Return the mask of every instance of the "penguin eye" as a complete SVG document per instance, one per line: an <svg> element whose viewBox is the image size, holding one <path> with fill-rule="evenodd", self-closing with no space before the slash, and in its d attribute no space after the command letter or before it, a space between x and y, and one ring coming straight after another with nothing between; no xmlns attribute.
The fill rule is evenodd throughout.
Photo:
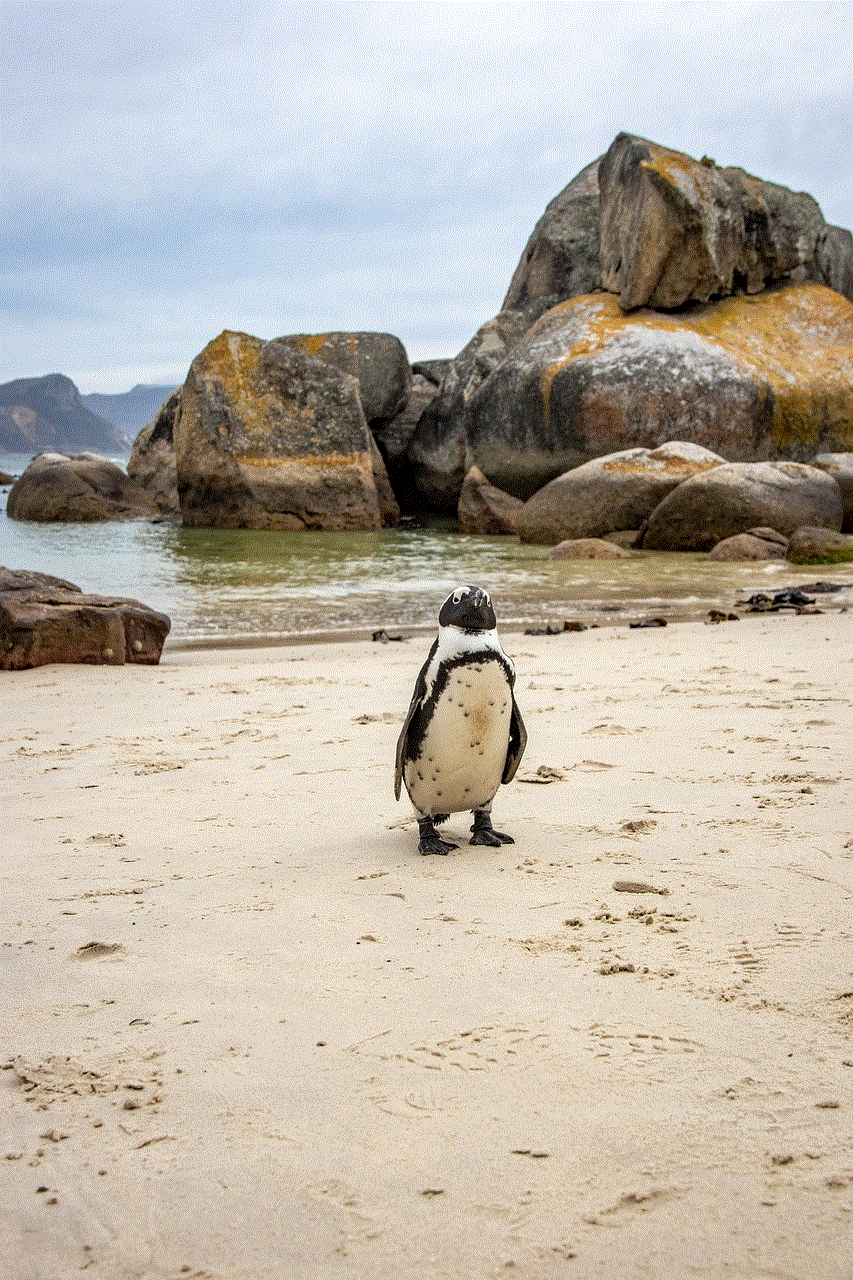
<svg viewBox="0 0 853 1280"><path fill-rule="evenodd" d="M459 604L462 598L465 593L461 590L457 590L453 592L452 600L454 604Z"/></svg>

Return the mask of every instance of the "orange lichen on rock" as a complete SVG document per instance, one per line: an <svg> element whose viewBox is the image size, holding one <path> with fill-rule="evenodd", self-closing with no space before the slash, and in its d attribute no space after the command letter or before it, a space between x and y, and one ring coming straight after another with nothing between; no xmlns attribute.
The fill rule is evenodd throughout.
<svg viewBox="0 0 853 1280"><path fill-rule="evenodd" d="M529 332L528 341L540 341L561 354L543 365L540 382L544 408L549 415L553 380L569 364L612 348L613 359L619 359L619 339L627 332L653 349L655 333L696 335L706 343L709 351L725 352L732 361L772 389L774 406L773 447L780 453L818 445L829 428L837 449L853 450L853 304L837 292L817 283L785 285L757 295L733 297L691 306L677 314L644 309L624 314L614 294L583 295L561 304L545 314Z"/></svg>

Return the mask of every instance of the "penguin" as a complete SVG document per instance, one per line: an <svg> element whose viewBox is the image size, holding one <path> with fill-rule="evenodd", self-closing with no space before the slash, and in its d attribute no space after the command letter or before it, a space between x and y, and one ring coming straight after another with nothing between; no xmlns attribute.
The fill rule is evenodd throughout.
<svg viewBox="0 0 853 1280"><path fill-rule="evenodd" d="M528 738L514 695L515 671L498 638L495 613L488 593L479 586L466 586L455 589L440 608L438 635L417 678L412 700L396 746L395 796L399 800L403 782L419 818L419 853L444 855L458 846L441 839L434 826L452 813L471 810L474 816L470 844L495 846L515 842L511 836L492 828L491 804L500 784L510 782L516 773Z"/></svg>

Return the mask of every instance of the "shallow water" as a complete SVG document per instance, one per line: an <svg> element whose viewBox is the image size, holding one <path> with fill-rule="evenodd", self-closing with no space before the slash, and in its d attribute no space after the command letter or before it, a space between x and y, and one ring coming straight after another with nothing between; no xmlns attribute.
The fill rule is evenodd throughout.
<svg viewBox="0 0 853 1280"><path fill-rule="evenodd" d="M493 596L501 625L542 625L572 619L605 622L659 615L670 618L701 615L713 607L729 608L744 595L827 578L853 586L853 571L849 569L794 569L784 562L720 565L694 554L646 554L620 561L554 561L544 548L521 545L515 538L465 536L440 526L421 529L354 533L186 529L175 523L141 521L75 524L10 521L0 515L0 562L12 568L32 569L66 578L92 593L130 596L167 613L172 619L171 642L301 634L308 632L363 631L399 625L433 627L439 603L454 586L470 582L483 583Z"/></svg>

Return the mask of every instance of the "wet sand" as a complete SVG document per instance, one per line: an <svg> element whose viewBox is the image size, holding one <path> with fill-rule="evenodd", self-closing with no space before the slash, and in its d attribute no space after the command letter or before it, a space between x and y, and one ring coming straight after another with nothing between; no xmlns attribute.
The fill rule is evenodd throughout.
<svg viewBox="0 0 853 1280"><path fill-rule="evenodd" d="M159 668L50 667L3 675L4 896L3 1267L12 1280L61 1277L518 1277L850 1280L853 1088L853 840L851 836L852 614L760 615L714 626L695 622L634 631L622 626L551 636L504 635L530 740L517 779L495 799L495 824L517 840L497 850L467 846L468 820L453 817L445 829L462 842L449 858L420 858L408 805L393 801L394 744L428 640L166 653Z"/></svg>

